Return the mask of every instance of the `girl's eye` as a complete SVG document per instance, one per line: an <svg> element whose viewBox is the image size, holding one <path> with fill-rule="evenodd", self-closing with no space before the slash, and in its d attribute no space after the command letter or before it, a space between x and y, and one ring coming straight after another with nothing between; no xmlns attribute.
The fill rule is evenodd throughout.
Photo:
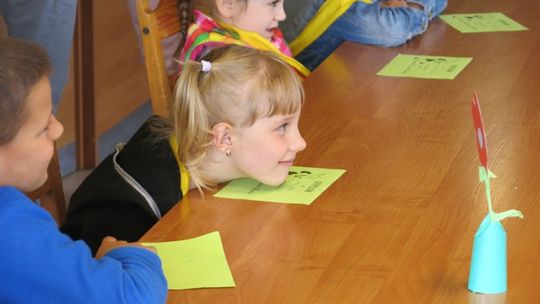
<svg viewBox="0 0 540 304"><path fill-rule="evenodd" d="M278 0L279 1L274 1L270 3L271 6L276 7L280 1Z"/></svg>
<svg viewBox="0 0 540 304"><path fill-rule="evenodd" d="M283 123L285 124L280 125L277 130L280 131L285 132L288 128L288 123Z"/></svg>

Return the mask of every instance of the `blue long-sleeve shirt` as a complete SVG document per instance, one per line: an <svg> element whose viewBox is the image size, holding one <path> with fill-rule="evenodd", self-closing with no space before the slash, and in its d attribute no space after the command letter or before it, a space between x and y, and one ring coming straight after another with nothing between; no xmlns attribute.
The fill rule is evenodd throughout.
<svg viewBox="0 0 540 304"><path fill-rule="evenodd" d="M145 249L130 247L122 247L109 251L102 259L94 259L88 247L81 241L74 242L67 236L59 232L56 223L49 213L29 200L24 194L12 187L0 187L0 303L141 303L148 304L165 302L167 293L167 284L161 268L161 263L157 255Z"/></svg>

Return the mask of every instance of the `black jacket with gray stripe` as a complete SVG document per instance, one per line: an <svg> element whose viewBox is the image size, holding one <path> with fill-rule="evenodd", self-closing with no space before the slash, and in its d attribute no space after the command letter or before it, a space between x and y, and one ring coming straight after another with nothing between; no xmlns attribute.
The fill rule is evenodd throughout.
<svg viewBox="0 0 540 304"><path fill-rule="evenodd" d="M136 241L146 232L170 209L183 197L180 188L180 175L178 165L167 138L158 139L152 131L152 125L167 123L162 119L155 116L145 122L126 145L118 144L116 151L103 160L82 183L71 197L65 221L60 229L74 240L82 239L88 244L94 255L100 246L102 238L109 235L121 240L131 242Z"/></svg>

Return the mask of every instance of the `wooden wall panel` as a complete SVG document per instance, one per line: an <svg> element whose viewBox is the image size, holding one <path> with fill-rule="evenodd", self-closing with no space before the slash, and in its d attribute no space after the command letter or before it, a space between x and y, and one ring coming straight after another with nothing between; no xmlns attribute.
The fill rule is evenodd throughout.
<svg viewBox="0 0 540 304"><path fill-rule="evenodd" d="M60 102L57 115L57 119L64 125L64 134L58 139L57 143L57 147L61 148L75 141L75 124L74 109L75 97L73 59L73 52L72 52L69 70L69 77L63 92L62 98Z"/></svg>
<svg viewBox="0 0 540 304"><path fill-rule="evenodd" d="M0 36L4 36L7 35L7 30L4 22L2 17L0 15Z"/></svg>
<svg viewBox="0 0 540 304"><path fill-rule="evenodd" d="M147 101L149 97L145 72L137 42L135 30L133 28L126 1L116 1L96 0L93 7L94 17L94 72L96 112L96 135L99 136L120 121L127 115Z"/></svg>

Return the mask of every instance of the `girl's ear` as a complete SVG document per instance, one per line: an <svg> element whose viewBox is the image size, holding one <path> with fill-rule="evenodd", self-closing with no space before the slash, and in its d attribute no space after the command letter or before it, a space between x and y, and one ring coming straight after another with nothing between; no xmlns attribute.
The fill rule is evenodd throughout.
<svg viewBox="0 0 540 304"><path fill-rule="evenodd" d="M217 150L224 153L230 153L232 145L232 141L231 137L232 129L233 128L229 123L221 122L217 124L212 128L212 135L213 137L212 144L215 148Z"/></svg>
<svg viewBox="0 0 540 304"><path fill-rule="evenodd" d="M216 5L218 12L225 20L224 21L231 18L235 15L236 5L236 0L214 0L216 1Z"/></svg>

